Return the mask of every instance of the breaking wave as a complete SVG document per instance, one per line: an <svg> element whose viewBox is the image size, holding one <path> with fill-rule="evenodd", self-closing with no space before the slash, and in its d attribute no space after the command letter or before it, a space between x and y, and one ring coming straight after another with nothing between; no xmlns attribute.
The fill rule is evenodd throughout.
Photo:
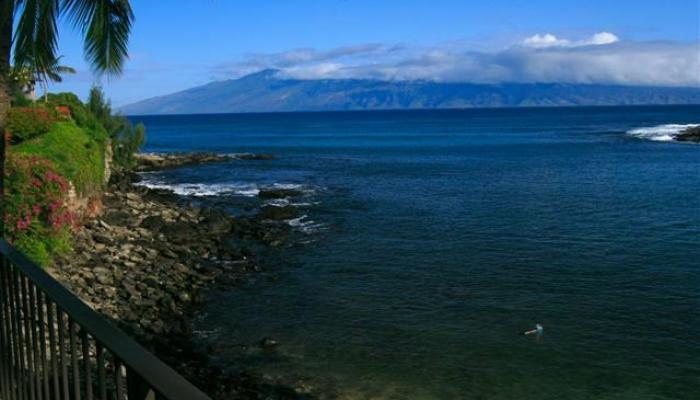
<svg viewBox="0 0 700 400"><path fill-rule="evenodd" d="M675 140L676 136L685 130L692 127L700 126L699 124L666 124L650 127L643 127L634 129L627 131L627 134L641 139L656 141L671 141Z"/></svg>
<svg viewBox="0 0 700 400"><path fill-rule="evenodd" d="M255 185L243 184L211 184L189 183L184 183L170 184L146 181L137 183L137 185L146 187L150 189L159 189L168 190L178 195L200 197L205 197L227 195L238 195L248 197L254 197L258 195L259 190Z"/></svg>
<svg viewBox="0 0 700 400"><path fill-rule="evenodd" d="M311 194L315 192L314 189L297 184L285 184L277 183L270 185L260 185L248 183L226 183L216 184L194 183L166 183L150 177L146 174L142 174L143 180L135 185L155 189L168 190L178 195L200 197L206 197L230 195L234 195L246 197L254 197L258 196L261 190L278 189L291 189L298 190L304 194ZM286 199L279 199L281 203ZM303 205L301 203L294 205Z"/></svg>

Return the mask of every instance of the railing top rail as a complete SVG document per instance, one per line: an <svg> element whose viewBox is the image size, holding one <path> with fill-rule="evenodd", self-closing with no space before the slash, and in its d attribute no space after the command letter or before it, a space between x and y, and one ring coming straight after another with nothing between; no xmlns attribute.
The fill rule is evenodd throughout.
<svg viewBox="0 0 700 400"><path fill-rule="evenodd" d="M131 370L138 374L155 390L163 396L170 400L210 400L209 397L119 329L114 326L105 318L90 308L78 298L4 239L0 237L0 253L18 268L60 308L87 331L97 341L107 348Z"/></svg>

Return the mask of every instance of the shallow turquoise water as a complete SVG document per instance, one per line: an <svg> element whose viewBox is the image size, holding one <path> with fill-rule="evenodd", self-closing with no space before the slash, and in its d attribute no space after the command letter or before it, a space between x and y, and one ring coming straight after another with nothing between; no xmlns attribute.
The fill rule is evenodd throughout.
<svg viewBox="0 0 700 400"><path fill-rule="evenodd" d="M221 360L229 365L247 365L272 375L309 377L309 384L353 398L465 399L694 399L700 382L700 146L644 140L626 134L630 129L667 124L700 123L700 106L671 107L579 108L142 117L149 129L148 151L271 152L279 157L274 162L241 161L148 175L149 182L196 194L218 194L196 198L240 213L253 212L260 202L252 196L258 187L277 184L299 185L309 193L298 204L305 218L295 222L299 231L295 246L270 255L269 272L228 293L217 294L197 325L203 330L215 330L203 340L228 343ZM269 335L281 342L274 353L241 349ZM546 328L541 338L518 335L538 322Z"/></svg>

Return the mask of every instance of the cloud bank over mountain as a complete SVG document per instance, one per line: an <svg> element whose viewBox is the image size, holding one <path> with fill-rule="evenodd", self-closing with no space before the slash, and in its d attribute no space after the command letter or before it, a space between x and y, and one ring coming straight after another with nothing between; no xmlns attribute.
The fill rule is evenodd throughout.
<svg viewBox="0 0 700 400"><path fill-rule="evenodd" d="M599 32L583 38L567 38L548 33L540 33L523 38L497 50L485 51L472 43L453 42L430 46L366 44L323 50L304 48L285 52L250 55L246 60L217 66L212 73L220 79L238 77L265 69L278 69L281 78L310 80L327 79L370 79L391 81L420 80L439 82L500 83L557 83L700 87L700 42L687 43L668 41L624 41L612 32Z"/></svg>

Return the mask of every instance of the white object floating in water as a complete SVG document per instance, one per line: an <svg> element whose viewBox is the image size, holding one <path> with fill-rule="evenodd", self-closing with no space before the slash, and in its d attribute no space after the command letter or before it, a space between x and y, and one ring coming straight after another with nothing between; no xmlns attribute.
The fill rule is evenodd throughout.
<svg viewBox="0 0 700 400"><path fill-rule="evenodd" d="M534 329L523 332L524 335L530 335L535 334L539 335L543 333L543 327L541 324L537 323Z"/></svg>

